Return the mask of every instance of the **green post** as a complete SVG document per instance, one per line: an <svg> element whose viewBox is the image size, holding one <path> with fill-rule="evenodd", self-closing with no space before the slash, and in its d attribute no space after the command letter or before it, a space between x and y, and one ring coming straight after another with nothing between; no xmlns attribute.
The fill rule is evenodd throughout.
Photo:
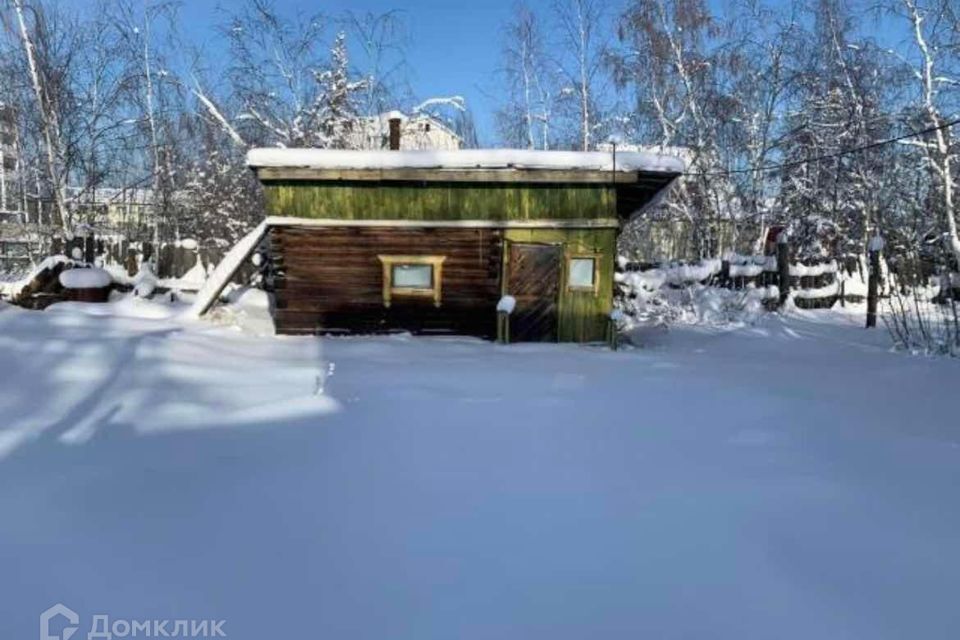
<svg viewBox="0 0 960 640"><path fill-rule="evenodd" d="M505 311L497 311L497 340L502 344L508 344L510 341L509 318L509 313Z"/></svg>
<svg viewBox="0 0 960 640"><path fill-rule="evenodd" d="M607 340L610 347L614 351L618 350L619 344L619 332L620 322L623 318L623 314L621 310L615 309L608 315L607 332Z"/></svg>

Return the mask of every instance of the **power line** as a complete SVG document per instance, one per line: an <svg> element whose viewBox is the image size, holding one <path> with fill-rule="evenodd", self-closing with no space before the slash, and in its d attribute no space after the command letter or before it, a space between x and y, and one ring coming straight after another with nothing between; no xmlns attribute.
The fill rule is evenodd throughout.
<svg viewBox="0 0 960 640"><path fill-rule="evenodd" d="M778 164L773 164L741 169L700 172L683 172L681 176L693 177L726 176L740 174L759 172L763 173L834 159L887 145L952 127L960 124L960 118L919 131L915 131L896 137L882 140L858 147L843 150L836 152Z"/></svg>

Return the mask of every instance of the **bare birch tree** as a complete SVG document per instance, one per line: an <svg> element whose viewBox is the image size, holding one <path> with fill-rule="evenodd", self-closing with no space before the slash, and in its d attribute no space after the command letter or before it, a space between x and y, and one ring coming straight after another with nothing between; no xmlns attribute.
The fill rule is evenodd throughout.
<svg viewBox="0 0 960 640"><path fill-rule="evenodd" d="M496 123L501 136L512 146L533 149L550 149L554 143L553 125L558 79L557 69L548 56L540 23L535 13L525 4L519 3L514 6L514 15L504 29L500 68L498 72L506 89L506 99L502 101L496 112Z"/></svg>
<svg viewBox="0 0 960 640"><path fill-rule="evenodd" d="M48 179L51 186L56 211L66 237L72 237L72 227L69 213L66 206L66 191L64 161L65 152L59 115L54 93L49 84L49 76L44 74L37 54L36 37L43 27L44 15L42 9L32 5L25 5L23 0L11 0L16 17L18 30L26 59L42 130ZM28 28L26 16L27 11L33 14L33 29Z"/></svg>
<svg viewBox="0 0 960 640"><path fill-rule="evenodd" d="M584 151L592 149L603 137L604 115L602 102L604 87L608 77L606 66L609 51L601 31L608 23L605 3L599 0L554 0L553 11L557 26L557 65L564 78L563 96L572 100L576 126L576 147Z"/></svg>
<svg viewBox="0 0 960 640"><path fill-rule="evenodd" d="M959 113L956 109L960 84L960 10L952 0L901 0L901 5L893 12L908 21L916 54L916 62L911 65L916 84L918 97L916 105L923 128L933 128L932 133L923 139L908 142L920 147L935 178L935 187L939 195L943 221L945 245L960 267L960 227L956 188L956 145L950 129L946 124L949 119L948 110L952 108L954 116Z"/></svg>

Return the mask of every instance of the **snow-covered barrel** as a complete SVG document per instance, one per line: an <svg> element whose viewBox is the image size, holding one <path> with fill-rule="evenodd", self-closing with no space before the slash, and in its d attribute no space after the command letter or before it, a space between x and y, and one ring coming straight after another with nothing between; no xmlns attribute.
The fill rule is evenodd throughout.
<svg viewBox="0 0 960 640"><path fill-rule="evenodd" d="M103 303L107 301L112 287L112 278L106 270L97 268L73 268L61 272L59 280L64 289L69 300L81 302Z"/></svg>

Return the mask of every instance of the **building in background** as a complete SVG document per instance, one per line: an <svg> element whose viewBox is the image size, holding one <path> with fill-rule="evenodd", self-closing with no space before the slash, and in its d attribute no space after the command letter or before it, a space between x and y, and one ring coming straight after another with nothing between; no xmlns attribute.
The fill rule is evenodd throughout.
<svg viewBox="0 0 960 640"><path fill-rule="evenodd" d="M67 187L67 205L74 213L76 218L106 233L118 234L134 237L156 224L155 213L156 206L153 190L148 188L125 188L103 187L95 189L83 189L76 187Z"/></svg>
<svg viewBox="0 0 960 640"><path fill-rule="evenodd" d="M362 118L362 124L354 148L367 150L390 149L391 126L397 128L395 135L399 133L399 150L460 150L463 146L463 140L447 125L439 119L423 113L408 116L399 111L389 111L378 115Z"/></svg>

